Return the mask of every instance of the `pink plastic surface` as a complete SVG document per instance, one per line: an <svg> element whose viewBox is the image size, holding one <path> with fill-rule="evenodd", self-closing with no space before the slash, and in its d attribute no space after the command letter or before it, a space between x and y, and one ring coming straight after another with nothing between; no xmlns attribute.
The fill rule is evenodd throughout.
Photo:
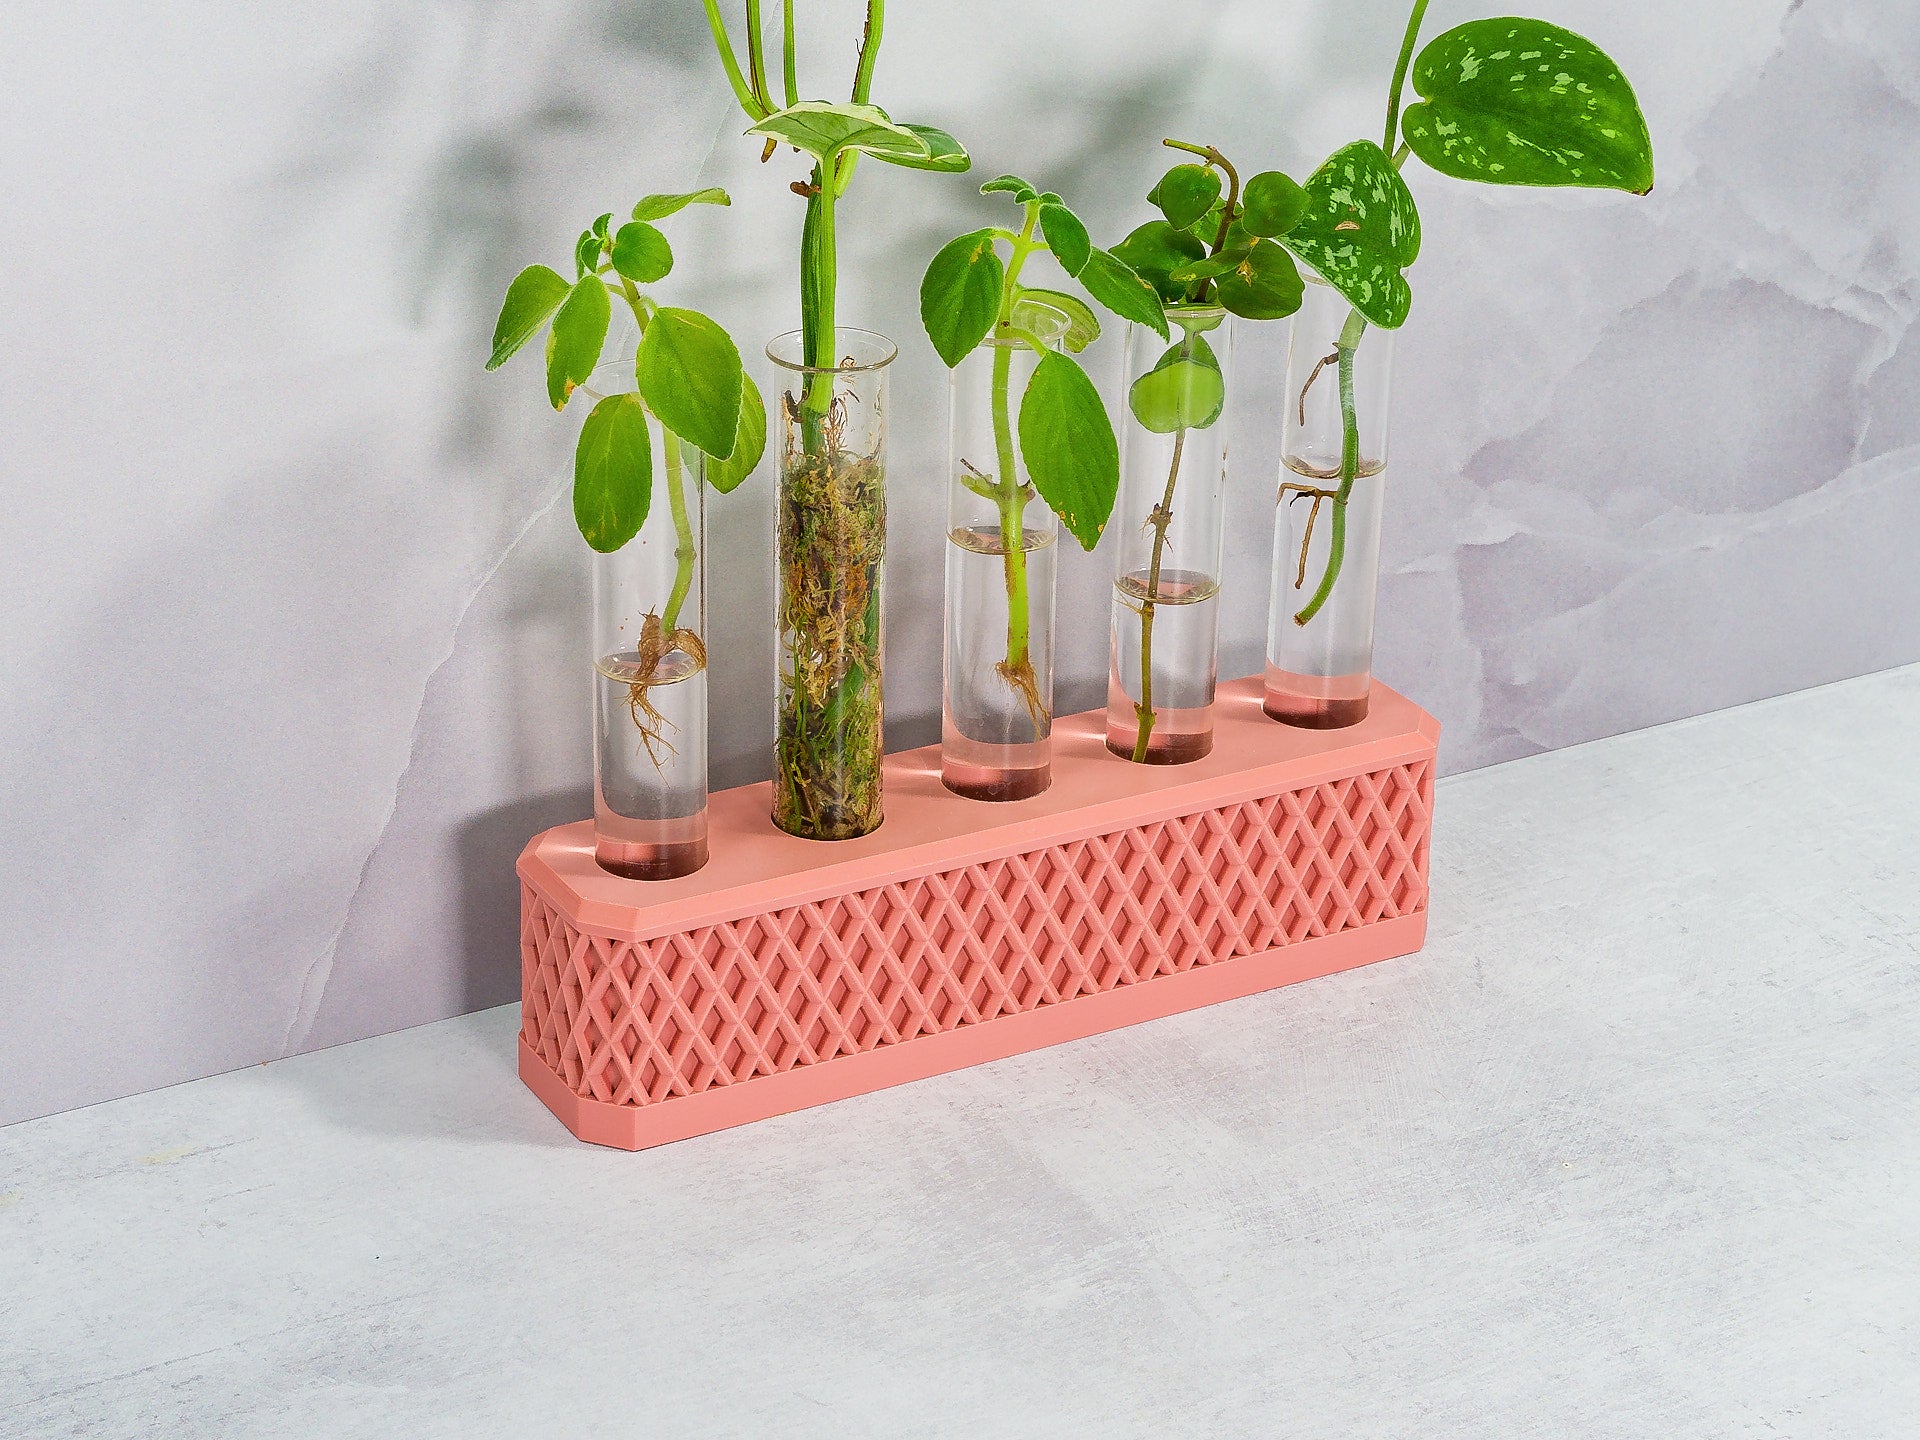
<svg viewBox="0 0 1920 1440"><path fill-rule="evenodd" d="M636 1150L1414 951L1424 939L1436 721L1394 691L1375 684L1367 719L1344 731L1304 732L1266 718L1258 678L1221 686L1213 754L1183 767L1134 766L1107 753L1102 710L1056 724L1053 788L1032 800L995 804L958 799L941 784L938 746L888 759L885 824L862 839L824 844L786 836L768 820L769 786L746 786L711 797L711 863L691 877L652 883L618 879L595 866L590 821L536 836L522 856L523 1079L580 1139Z"/></svg>

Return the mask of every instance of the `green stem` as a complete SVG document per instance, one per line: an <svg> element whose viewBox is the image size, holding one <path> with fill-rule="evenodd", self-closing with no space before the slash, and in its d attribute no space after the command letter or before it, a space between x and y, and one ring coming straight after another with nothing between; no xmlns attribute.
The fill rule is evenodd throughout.
<svg viewBox="0 0 1920 1440"><path fill-rule="evenodd" d="M1167 482L1162 502L1149 521L1155 532L1151 555L1148 582L1140 608L1142 623L1141 650L1141 698L1136 706L1137 734L1132 759L1134 763L1146 763L1150 737L1155 723L1152 699L1152 635L1167 531L1171 520L1171 509L1187 428L1181 427L1176 432Z"/></svg>
<svg viewBox="0 0 1920 1440"><path fill-rule="evenodd" d="M748 36L749 84L758 102L770 113L775 109L768 83L764 57L764 31L759 0L746 0L746 20Z"/></svg>
<svg viewBox="0 0 1920 1440"><path fill-rule="evenodd" d="M679 615L693 584L697 553L688 507L684 493L682 460L678 438L663 427L663 446L669 503L676 536L676 573L662 619L663 630L669 637L678 626Z"/></svg>
<svg viewBox="0 0 1920 1440"><path fill-rule="evenodd" d="M1031 618L1027 556L1024 541L1024 508L1030 493L1020 479L1011 418L1011 365L1014 349L1008 341L1020 272L1028 255L1038 247L1032 238L1038 221L1038 201L1028 205L1023 229L1011 240L1012 250L1004 274L992 365L991 399L998 470L994 493L999 515L1008 612L1006 670L1015 673L1030 665Z"/></svg>
<svg viewBox="0 0 1920 1440"><path fill-rule="evenodd" d="M851 97L853 103L863 104L868 102L877 55L881 41L884 22L884 0L869 0Z"/></svg>
<svg viewBox="0 0 1920 1440"><path fill-rule="evenodd" d="M755 121L765 118L768 111L760 107L757 97L742 73L719 12L717 0L703 0L704 8L715 45L731 87L744 112Z"/></svg>
<svg viewBox="0 0 1920 1440"><path fill-rule="evenodd" d="M793 0L783 0L783 87L786 106L791 107L799 102L795 54L795 32Z"/></svg>
<svg viewBox="0 0 1920 1440"><path fill-rule="evenodd" d="M1401 98L1405 78L1411 62L1418 34L1429 0L1416 0L1412 8L1390 87L1385 133L1381 149L1390 153L1395 150Z"/></svg>
<svg viewBox="0 0 1920 1440"><path fill-rule="evenodd" d="M1359 440L1354 395L1354 358L1365 329L1365 320L1357 309L1351 312L1336 342L1342 424L1342 455L1339 487L1332 500L1332 524L1326 569L1314 594L1294 617L1295 624L1303 627L1312 621L1329 599L1344 562L1347 508L1359 469Z"/></svg>
<svg viewBox="0 0 1920 1440"><path fill-rule="evenodd" d="M663 451L669 504L676 535L676 572L663 617L663 628L669 634L676 628L680 611L692 586L697 550L683 488L683 468L679 438L662 425ZM649 304L625 275L619 277L622 294L631 309L643 338L649 319Z"/></svg>
<svg viewBox="0 0 1920 1440"><path fill-rule="evenodd" d="M832 403L833 387L837 270L834 195L829 167L817 164L813 173L813 189L808 198L807 243L803 244L801 285L804 363L814 371L805 384L802 403L803 448L809 453L819 453L824 445L824 422Z"/></svg>

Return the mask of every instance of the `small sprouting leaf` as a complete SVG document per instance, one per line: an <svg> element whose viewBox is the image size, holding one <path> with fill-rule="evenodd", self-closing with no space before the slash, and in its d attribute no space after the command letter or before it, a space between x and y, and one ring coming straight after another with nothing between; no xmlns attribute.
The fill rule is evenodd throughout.
<svg viewBox="0 0 1920 1440"><path fill-rule="evenodd" d="M1272 240L1258 240L1238 265L1218 277L1214 293L1221 305L1235 315L1254 320L1280 319L1293 314L1299 309L1303 296L1303 283L1292 256Z"/></svg>
<svg viewBox="0 0 1920 1440"><path fill-rule="evenodd" d="M767 431L766 409L760 393L750 375L743 372L743 389L734 449L723 461L709 458L705 470L706 483L721 494L730 494L747 478L758 464L765 450Z"/></svg>
<svg viewBox="0 0 1920 1440"><path fill-rule="evenodd" d="M655 227L647 222L635 221L622 225L613 237L611 258L614 269L626 278L638 284L650 284L663 278L672 270L673 260L671 248L665 236Z"/></svg>
<svg viewBox="0 0 1920 1440"><path fill-rule="evenodd" d="M905 167L945 173L962 173L971 168L971 158L963 146L948 133L935 127L902 122L900 128L918 137L926 144L928 153L923 157L911 157L897 154L874 152L879 159Z"/></svg>
<svg viewBox="0 0 1920 1440"><path fill-rule="evenodd" d="M1279 242L1315 270L1371 323L1390 330L1403 323L1411 306L1411 290L1401 270L1417 258L1420 244L1419 218L1412 196L1384 151L1372 141L1355 141L1337 151L1315 171L1304 186L1308 199L1307 211Z"/></svg>
<svg viewBox="0 0 1920 1440"><path fill-rule="evenodd" d="M582 232L577 240L575 254L577 277L584 277L593 273L596 269L605 244L601 236L589 229Z"/></svg>
<svg viewBox="0 0 1920 1440"><path fill-rule="evenodd" d="M644 408L636 395L625 393L602 398L587 416L576 447L573 507L578 530L594 550L605 554L617 551L636 535L644 523L650 506L652 460L650 435Z"/></svg>
<svg viewBox="0 0 1920 1440"><path fill-rule="evenodd" d="M1074 295L1048 289L1021 287L1012 310L1012 323L1016 328L1043 335L1064 320L1066 327L1060 343L1069 352L1078 353L1099 337L1101 327L1093 309Z"/></svg>
<svg viewBox="0 0 1920 1440"><path fill-rule="evenodd" d="M711 457L723 460L730 456L737 439L744 388L744 372L736 346L721 326L706 316L692 310L661 307L649 320L636 357L636 382L641 397L664 426Z"/></svg>
<svg viewBox="0 0 1920 1440"><path fill-rule="evenodd" d="M1150 371L1136 379L1129 391L1129 406L1141 426L1156 433L1170 433L1182 429L1210 428L1225 408L1225 383L1215 355L1202 337L1193 334L1170 348Z"/></svg>
<svg viewBox="0 0 1920 1440"><path fill-rule="evenodd" d="M586 380L597 366L610 319L610 303L605 285L599 277L590 274L575 282L555 315L548 350L548 395L555 409L562 409L576 386Z"/></svg>
<svg viewBox="0 0 1920 1440"><path fill-rule="evenodd" d="M1203 258L1207 248L1197 237L1164 221L1150 221L1136 228L1113 250L1114 254L1149 283L1166 302L1173 303L1183 298L1186 287L1170 281L1171 271L1185 263Z"/></svg>
<svg viewBox="0 0 1920 1440"><path fill-rule="evenodd" d="M1087 263L1076 277L1094 300L1125 320L1145 325L1164 338L1169 332L1162 302L1154 287L1128 264L1110 252L1095 248L1090 251Z"/></svg>
<svg viewBox="0 0 1920 1440"><path fill-rule="evenodd" d="M490 371L498 368L534 335L566 298L571 288L561 275L547 267L536 265L524 269L509 286L495 329L492 352L486 367Z"/></svg>
<svg viewBox="0 0 1920 1440"><path fill-rule="evenodd" d="M1056 201L1042 201L1038 211L1040 229L1052 253L1069 275L1077 276L1086 263L1091 244L1085 225L1070 209Z"/></svg>
<svg viewBox="0 0 1920 1440"><path fill-rule="evenodd" d="M1404 111L1403 134L1412 151L1434 169L1457 178L1502 184L1600 187L1647 193L1655 182L1650 137L1634 93L1615 63L1588 40L1558 26L1532 19L1501 18L1470 22L1443 33L1423 49L1411 70L1414 89L1424 99Z"/></svg>
<svg viewBox="0 0 1920 1440"><path fill-rule="evenodd" d="M1307 207L1307 196L1303 188L1282 172L1268 171L1254 175L1246 182L1242 195L1242 211L1238 221L1250 236L1269 238L1283 234L1299 221Z"/></svg>
<svg viewBox="0 0 1920 1440"><path fill-rule="evenodd" d="M1181 164L1172 168L1160 179L1149 197L1176 229L1187 230L1203 218L1221 196L1222 184L1219 174L1208 167L1195 164Z"/></svg>
<svg viewBox="0 0 1920 1440"><path fill-rule="evenodd" d="M884 158L926 161L932 158L932 149L927 139L894 122L877 106L847 102L805 101L768 115L745 133L771 137L823 160L850 148Z"/></svg>
<svg viewBox="0 0 1920 1440"><path fill-rule="evenodd" d="M1113 509L1119 482L1118 446L1112 425L1094 385L1077 363L1065 355L1050 351L1041 356L1020 403L1018 426L1022 455L1035 488L1086 551L1093 549Z"/></svg>
<svg viewBox="0 0 1920 1440"><path fill-rule="evenodd" d="M935 350L951 369L985 339L998 314L1005 269L996 249L994 231L985 229L960 236L943 247L929 264L920 289L921 319Z"/></svg>
<svg viewBox="0 0 1920 1440"><path fill-rule="evenodd" d="M590 228L593 234L604 241L609 240L610 224L613 214L609 212L597 217Z"/></svg>
<svg viewBox="0 0 1920 1440"><path fill-rule="evenodd" d="M1017 202L1025 204L1038 198L1038 193L1032 185L1016 176L1009 174L1003 174L983 184L980 188L982 194L1005 193L1012 195Z"/></svg>
<svg viewBox="0 0 1920 1440"><path fill-rule="evenodd" d="M698 191L675 194L659 194L646 196L633 207L632 220L645 222L665 218L692 204L712 204L730 207L730 198L725 190L717 187L710 187Z"/></svg>

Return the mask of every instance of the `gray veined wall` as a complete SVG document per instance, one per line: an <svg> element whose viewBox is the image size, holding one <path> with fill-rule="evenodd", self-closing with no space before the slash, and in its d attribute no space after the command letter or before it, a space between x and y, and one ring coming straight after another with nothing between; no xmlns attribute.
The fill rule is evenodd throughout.
<svg viewBox="0 0 1920 1440"><path fill-rule="evenodd" d="M529 832L588 809L583 555L564 500L575 418L551 415L530 362L481 373L498 294L524 262L563 263L580 224L647 191L726 184L737 204L675 225L682 291L751 344L796 322L791 158L759 168L692 3L111 3L89 6L12 6L0 55L0 272L8 343L0 348L0 620L13 645L0 679L5 867L0 904L0 1121L17 1119L506 1001L516 993L514 855ZM1701 0L1688 6L1540 0L1526 8L1595 37L1635 80L1657 141L1654 196L1489 194L1412 168L1427 235L1399 360L1378 671L1441 715L1455 770L1920 658L1920 341L1910 331L1920 273L1920 11L1906 0ZM1066 194L1109 244L1142 217L1163 133L1213 140L1252 165L1304 173L1338 142L1375 132L1401 23L1399 0L897 4L890 12L875 99L962 137L983 176L1014 168ZM945 375L916 326L917 276L935 245L987 213L968 181L865 168L843 210L843 316L896 337L889 724L896 745L936 734ZM763 775L770 713L770 484L711 505L716 784ZM1248 673L1260 662L1285 325L1242 328L1224 665ZM1062 577L1061 703L1090 706L1103 694L1106 557L1067 556ZM807 67L849 67L855 18L847 26ZM1428 34L1490 8L1437 0ZM1096 377L1114 387L1118 336L1092 354Z"/></svg>

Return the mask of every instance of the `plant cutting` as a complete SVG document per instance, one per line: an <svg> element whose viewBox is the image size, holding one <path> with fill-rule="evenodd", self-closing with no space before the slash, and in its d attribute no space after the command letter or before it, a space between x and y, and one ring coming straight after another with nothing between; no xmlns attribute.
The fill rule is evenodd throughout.
<svg viewBox="0 0 1920 1440"><path fill-rule="evenodd" d="M1632 90L1616 64L1587 39L1544 21L1509 17L1471 21L1447 31L1413 57L1428 0L1415 0L1390 84L1382 143L1360 139L1339 149L1308 179L1301 218L1277 239L1324 281L1294 324L1283 418L1283 467L1269 623L1266 710L1277 719L1318 729L1354 724L1367 713L1384 471L1391 335L1408 317L1412 296L1404 272L1418 256L1421 237L1417 208L1400 172L1409 155L1445 175L1489 184L1610 188L1645 194L1654 184L1650 137ZM1403 91L1410 78L1417 100L1402 110Z"/></svg>
<svg viewBox="0 0 1920 1440"><path fill-rule="evenodd" d="M1216 147L1168 138L1163 145L1198 158L1173 165L1148 194L1161 216L1135 229L1114 251L1155 292L1176 335L1164 327L1152 341L1138 324L1128 327L1128 420L1123 443L1122 515L1112 615L1107 740L1110 750L1138 763L1183 763L1209 754L1212 743L1211 707L1217 675L1217 626L1227 444L1223 420L1230 381L1233 320L1285 319L1301 304L1302 282L1293 258L1272 239L1298 222L1306 200L1302 188L1279 170L1246 177Z"/></svg>
<svg viewBox="0 0 1920 1440"><path fill-rule="evenodd" d="M1087 551L1095 546L1111 514L1120 481L1115 432L1098 392L1074 357L1101 333L1095 310L1077 294L1025 284L1025 267L1035 255L1049 255L1092 300L1121 317L1168 334L1161 301L1151 287L1113 254L1092 246L1085 225L1055 192L1044 192L1016 176L1003 175L981 186L983 195L1004 195L1020 208L1017 226L990 226L954 238L932 258L921 285L921 318L934 348L952 372L942 762L946 786L973 799L1014 800L1040 793L1050 784L1055 516Z"/></svg>
<svg viewBox="0 0 1920 1440"><path fill-rule="evenodd" d="M870 98L884 22L884 0L869 0L848 100L801 100L796 61L797 37L792 0L781 5L779 78L783 103L775 103L760 0L746 0L744 70L715 0L704 0L707 18L723 68L767 160L785 143L806 157L810 173L790 186L806 203L800 258L801 330L772 342L767 352L785 374L780 410L776 591L780 654L777 688L773 819L782 829L810 839L844 839L869 833L881 823L883 571L885 524L885 382L894 347L880 335L836 327L837 208L863 155L892 165L943 172L964 172L971 160L953 137L934 127L896 122Z"/></svg>
<svg viewBox="0 0 1920 1440"><path fill-rule="evenodd" d="M604 868L636 878L663 879L698 868L706 857L706 646L704 632L704 488L730 492L751 472L764 448L766 425L763 403L725 329L698 311L660 304L649 291L674 268L672 247L655 223L693 204L729 204L725 191L645 196L616 230L608 212L579 234L572 280L541 264L522 270L506 292L487 369L497 368L544 331L548 399L562 410L581 392L593 399L576 444L572 498L575 523L595 555L596 853ZM617 300L631 318L636 336L634 352L603 360Z"/></svg>

